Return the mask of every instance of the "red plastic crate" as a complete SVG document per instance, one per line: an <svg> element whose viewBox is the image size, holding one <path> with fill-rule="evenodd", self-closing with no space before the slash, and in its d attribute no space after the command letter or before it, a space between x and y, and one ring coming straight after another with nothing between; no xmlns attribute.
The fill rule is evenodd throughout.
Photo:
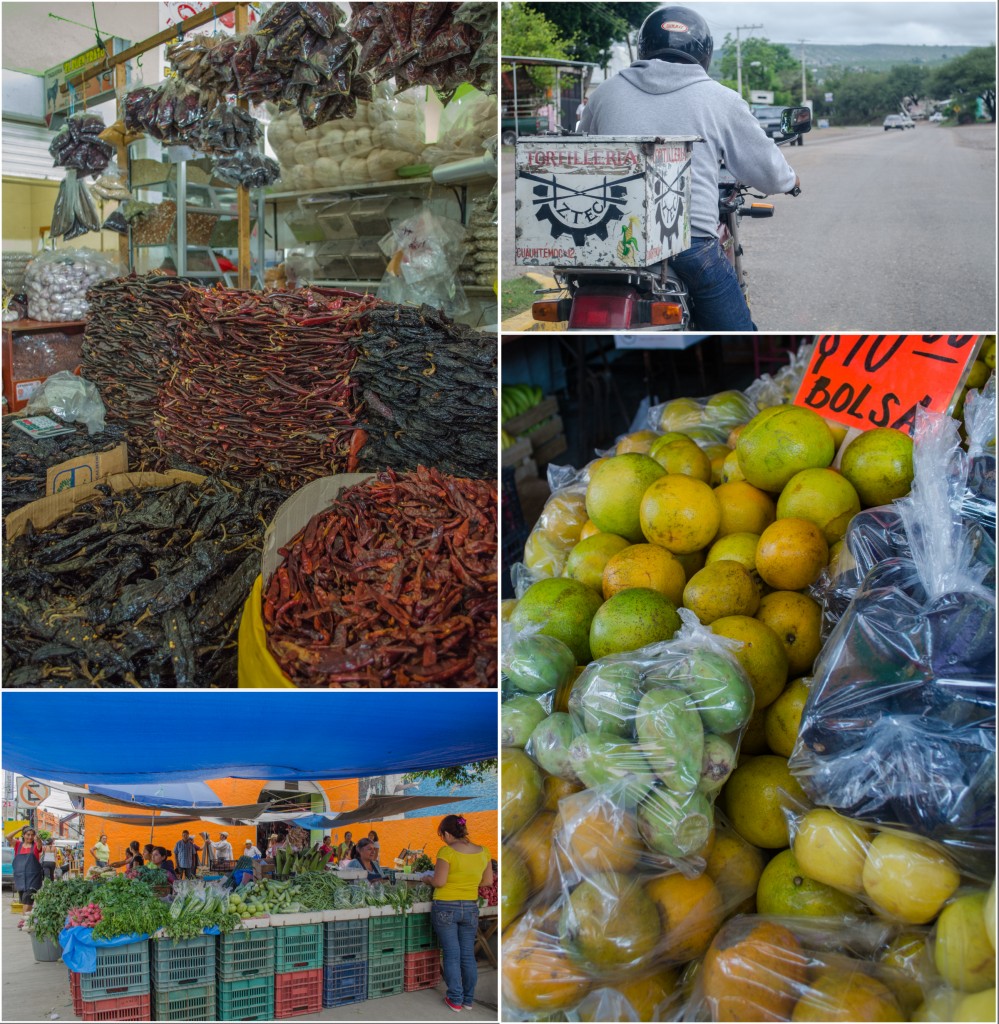
<svg viewBox="0 0 999 1024"><path fill-rule="evenodd" d="M274 975L274 1007L275 1017L279 1019L299 1015L317 1013L322 1010L323 996L323 968L304 971Z"/></svg>
<svg viewBox="0 0 999 1024"><path fill-rule="evenodd" d="M151 1017L151 1002L149 994L142 996L134 995L82 1003L82 1016L83 1021L115 1021L122 1020L149 1021Z"/></svg>
<svg viewBox="0 0 999 1024"><path fill-rule="evenodd" d="M70 970L69 974L70 990L74 1013L78 1017L82 1016L83 1008L83 1001L79 973Z"/></svg>
<svg viewBox="0 0 999 1024"><path fill-rule="evenodd" d="M435 949L422 952L409 953L404 956L404 991L409 992L436 987L441 978L441 958L439 950Z"/></svg>

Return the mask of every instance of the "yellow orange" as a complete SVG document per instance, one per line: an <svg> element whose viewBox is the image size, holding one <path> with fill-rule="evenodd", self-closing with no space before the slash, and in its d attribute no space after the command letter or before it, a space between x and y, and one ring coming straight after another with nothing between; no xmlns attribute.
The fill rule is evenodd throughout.
<svg viewBox="0 0 999 1024"><path fill-rule="evenodd" d="M629 541L614 534L606 533L598 533L590 537L579 541L569 553L563 573L566 577L575 579L600 592L602 588L602 577L605 566L611 557L629 546Z"/></svg>
<svg viewBox="0 0 999 1024"><path fill-rule="evenodd" d="M702 624L709 624L725 616L741 615L750 616L758 609L760 598L757 586L749 572L738 562L730 560L718 560L706 565L687 582L683 592L683 604L697 615Z"/></svg>
<svg viewBox="0 0 999 1024"><path fill-rule="evenodd" d="M786 518L778 520L766 528L761 535L756 554L756 568L764 582L778 590L794 591L802 589L813 583L828 563L829 553L828 544L820 528L811 521L799 518Z"/></svg>
<svg viewBox="0 0 999 1024"><path fill-rule="evenodd" d="M710 876L703 874L695 878L688 878L680 873L657 876L645 886L646 892L659 909L665 943L661 956L664 960L682 963L704 955L723 920L723 903L721 894Z"/></svg>
<svg viewBox="0 0 999 1024"><path fill-rule="evenodd" d="M711 460L694 441L684 438L659 447L653 457L664 469L668 473L689 476L707 483L711 482Z"/></svg>
<svg viewBox="0 0 999 1024"><path fill-rule="evenodd" d="M755 694L754 714L758 714L774 702L784 690L788 676L788 662L786 652L779 638L769 626L748 614L734 614L716 619L711 625L712 631L716 634L738 642L738 646L732 652L742 666L750 680Z"/></svg>
<svg viewBox="0 0 999 1024"><path fill-rule="evenodd" d="M622 590L634 588L648 588L665 595L678 607L682 602L683 590L686 580L683 566L671 552L657 545L645 543L632 545L620 551L609 559L604 568L602 579L603 596L606 601Z"/></svg>
<svg viewBox="0 0 999 1024"><path fill-rule="evenodd" d="M690 553L707 547L716 535L721 515L719 503L710 486L702 481L680 475L664 475L649 486L641 500L639 512L642 531L646 540L660 545L675 553Z"/></svg>
<svg viewBox="0 0 999 1024"><path fill-rule="evenodd" d="M659 435L655 432L650 430L640 430L626 435L619 440L615 449L615 454L637 453L648 454L652 444Z"/></svg>
<svg viewBox="0 0 999 1024"><path fill-rule="evenodd" d="M821 606L807 594L778 590L763 597L755 617L770 627L782 642L787 655L789 672L792 677L809 674L822 645L821 628L822 613Z"/></svg>
<svg viewBox="0 0 999 1024"><path fill-rule="evenodd" d="M822 531L827 543L831 545L842 539L851 520L861 509L860 500L852 484L840 473L828 468L802 470L793 476L781 493L776 508L778 518L796 517L811 521Z"/></svg>
<svg viewBox="0 0 999 1024"><path fill-rule="evenodd" d="M764 849L783 849L789 847L789 831L782 809L782 791L799 803L805 803L807 799L800 785L790 772L786 759L772 755L757 755L739 764L726 783L722 791L726 813L734 829L747 841Z"/></svg>
<svg viewBox="0 0 999 1024"><path fill-rule="evenodd" d="M761 534L777 517L777 510L773 499L765 492L744 480L720 484L713 490L721 508L721 518L717 537L723 537L730 534L747 533Z"/></svg>

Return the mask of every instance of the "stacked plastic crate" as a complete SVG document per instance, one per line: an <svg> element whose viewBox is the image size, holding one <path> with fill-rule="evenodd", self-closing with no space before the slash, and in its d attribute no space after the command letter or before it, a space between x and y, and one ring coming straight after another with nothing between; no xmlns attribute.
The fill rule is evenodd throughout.
<svg viewBox="0 0 999 1024"><path fill-rule="evenodd" d="M323 1000L323 923L307 923L285 925L275 928L275 1015L277 1019L320 1012Z"/></svg>
<svg viewBox="0 0 999 1024"><path fill-rule="evenodd" d="M243 1020L274 1020L275 966L275 929L267 928L242 930L219 936L216 952L216 975L217 1019L222 1021Z"/></svg>
<svg viewBox="0 0 999 1024"><path fill-rule="evenodd" d="M91 975L70 971L69 976L74 1012L85 1021L135 1020L150 1021L150 974L148 940L144 940L112 947L98 947L96 970Z"/></svg>
<svg viewBox="0 0 999 1024"><path fill-rule="evenodd" d="M368 922L368 963L367 978L368 1000L398 994L404 992L404 963L406 928L406 919L391 908L374 908Z"/></svg>
<svg viewBox="0 0 999 1024"><path fill-rule="evenodd" d="M441 962L437 939L432 926L429 904L416 904L405 918L404 991L409 992L436 987L441 977Z"/></svg>
<svg viewBox="0 0 999 1024"><path fill-rule="evenodd" d="M324 925L323 1007L334 1007L367 1000L368 936L368 910L345 911L350 917L327 921Z"/></svg>
<svg viewBox="0 0 999 1024"><path fill-rule="evenodd" d="M149 948L153 1019L160 1021L195 1020L216 1020L216 940L214 935L203 935L185 940L151 939Z"/></svg>

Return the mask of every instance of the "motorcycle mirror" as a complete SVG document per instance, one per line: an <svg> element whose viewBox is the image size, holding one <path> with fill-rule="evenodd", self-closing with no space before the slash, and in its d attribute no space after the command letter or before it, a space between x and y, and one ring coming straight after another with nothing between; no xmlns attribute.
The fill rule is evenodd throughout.
<svg viewBox="0 0 999 1024"><path fill-rule="evenodd" d="M783 135L799 135L809 132L811 127L811 110L807 107L801 106L786 108L782 111L780 127Z"/></svg>

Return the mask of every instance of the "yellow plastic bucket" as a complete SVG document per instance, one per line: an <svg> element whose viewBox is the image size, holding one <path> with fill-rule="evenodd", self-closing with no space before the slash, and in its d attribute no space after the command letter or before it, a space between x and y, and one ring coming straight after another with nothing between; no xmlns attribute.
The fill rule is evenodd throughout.
<svg viewBox="0 0 999 1024"><path fill-rule="evenodd" d="M258 575L243 608L238 635L238 684L240 688L296 688L294 683L285 675L268 651L262 612L262 576Z"/></svg>

